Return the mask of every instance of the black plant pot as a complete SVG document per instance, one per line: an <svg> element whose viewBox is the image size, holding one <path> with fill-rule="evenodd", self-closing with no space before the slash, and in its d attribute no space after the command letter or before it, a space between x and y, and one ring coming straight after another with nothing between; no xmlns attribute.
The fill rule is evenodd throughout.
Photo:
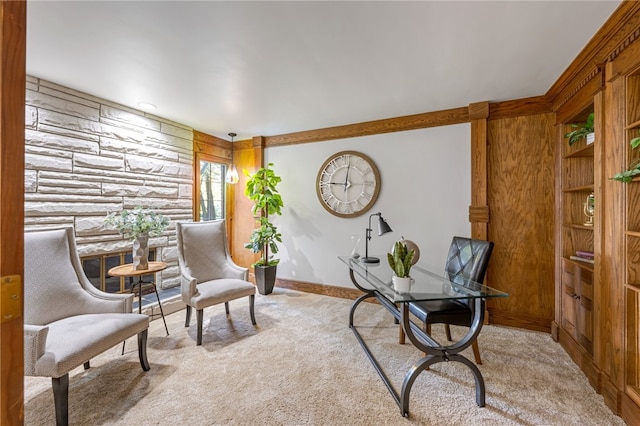
<svg viewBox="0 0 640 426"><path fill-rule="evenodd" d="M263 295L267 295L272 293L276 279L276 275L277 265L275 266L255 266L255 278L259 293Z"/></svg>

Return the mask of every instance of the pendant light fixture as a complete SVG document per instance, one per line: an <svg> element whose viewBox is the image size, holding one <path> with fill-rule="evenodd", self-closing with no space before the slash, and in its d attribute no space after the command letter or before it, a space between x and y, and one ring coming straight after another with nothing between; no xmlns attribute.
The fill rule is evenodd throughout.
<svg viewBox="0 0 640 426"><path fill-rule="evenodd" d="M238 135L232 132L227 134L231 137L232 148L231 149L231 164L226 174L226 183L231 184L236 184L239 180L238 173L234 163L234 159L233 150L234 152L233 143L233 138Z"/></svg>

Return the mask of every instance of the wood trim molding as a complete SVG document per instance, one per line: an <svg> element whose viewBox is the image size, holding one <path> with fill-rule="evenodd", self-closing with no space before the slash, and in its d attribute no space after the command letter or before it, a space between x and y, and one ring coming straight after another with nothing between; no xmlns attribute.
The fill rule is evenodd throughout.
<svg viewBox="0 0 640 426"><path fill-rule="evenodd" d="M489 224L489 206L469 206L469 223L480 223Z"/></svg>
<svg viewBox="0 0 640 426"><path fill-rule="evenodd" d="M586 85L603 71L602 65L596 65L591 68L589 72L580 79L559 101L555 103L555 108L557 109L561 107L571 99L585 87ZM600 87L604 88L601 78Z"/></svg>
<svg viewBox="0 0 640 426"><path fill-rule="evenodd" d="M620 41L625 39L640 26L640 2L634 1L623 1L570 65L555 82L546 94L548 98L556 102L567 88L575 85L574 81L583 79L585 69L591 70L594 64L601 64L625 43Z"/></svg>
<svg viewBox="0 0 640 426"><path fill-rule="evenodd" d="M277 278L275 287L290 289L307 293L316 294L352 300L354 300L363 295L361 291L354 288L349 288L338 286L319 284L301 281L284 279ZM377 301L369 299L365 302L379 303ZM254 279L252 274L252 279Z"/></svg>
<svg viewBox="0 0 640 426"><path fill-rule="evenodd" d="M461 107L452 109L371 121L326 128L265 137L264 147L272 147L348 138L394 132L464 123L469 121L469 111L467 107Z"/></svg>
<svg viewBox="0 0 640 426"><path fill-rule="evenodd" d="M487 240L488 236L489 209L488 204L488 143L487 126L490 109L489 102L469 104L470 116L473 114L474 118L470 120L471 126L471 205L469 208L469 219L471 223L471 236L476 239Z"/></svg>
<svg viewBox="0 0 640 426"><path fill-rule="evenodd" d="M552 105L549 99L545 95L533 97L511 100L496 102L491 102L489 105L489 114L488 119L490 120L524 116L529 115L540 114L552 112Z"/></svg>
<svg viewBox="0 0 640 426"><path fill-rule="evenodd" d="M0 277L18 275L23 284L24 272L24 185L22 177L24 176L26 68L26 19L27 7L25 1L2 1L0 5L0 60L1 64L0 117ZM24 421L24 363L23 356L24 336L23 315L0 322L0 345L2 349L0 356L0 382L2 391L0 398L0 425L22 425ZM24 309L24 290L22 284L19 294L22 312Z"/></svg>

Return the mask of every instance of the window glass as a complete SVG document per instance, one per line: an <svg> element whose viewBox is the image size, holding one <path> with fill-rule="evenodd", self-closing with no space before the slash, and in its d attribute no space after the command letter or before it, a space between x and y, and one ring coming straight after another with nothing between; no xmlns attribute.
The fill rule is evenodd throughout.
<svg viewBox="0 0 640 426"><path fill-rule="evenodd" d="M200 221L204 221L224 219L225 215L225 180L226 166L222 164L203 160L199 164L200 176L199 213Z"/></svg>

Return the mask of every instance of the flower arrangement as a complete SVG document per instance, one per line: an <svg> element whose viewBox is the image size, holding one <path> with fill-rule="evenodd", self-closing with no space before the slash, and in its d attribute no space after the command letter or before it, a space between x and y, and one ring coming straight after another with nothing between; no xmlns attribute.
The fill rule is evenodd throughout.
<svg viewBox="0 0 640 426"><path fill-rule="evenodd" d="M155 212L138 206L131 210L124 209L120 212L110 212L103 220L108 227L117 229L122 234L129 237L133 241L140 235L147 234L153 237L161 234L169 227L169 219L161 214Z"/></svg>

